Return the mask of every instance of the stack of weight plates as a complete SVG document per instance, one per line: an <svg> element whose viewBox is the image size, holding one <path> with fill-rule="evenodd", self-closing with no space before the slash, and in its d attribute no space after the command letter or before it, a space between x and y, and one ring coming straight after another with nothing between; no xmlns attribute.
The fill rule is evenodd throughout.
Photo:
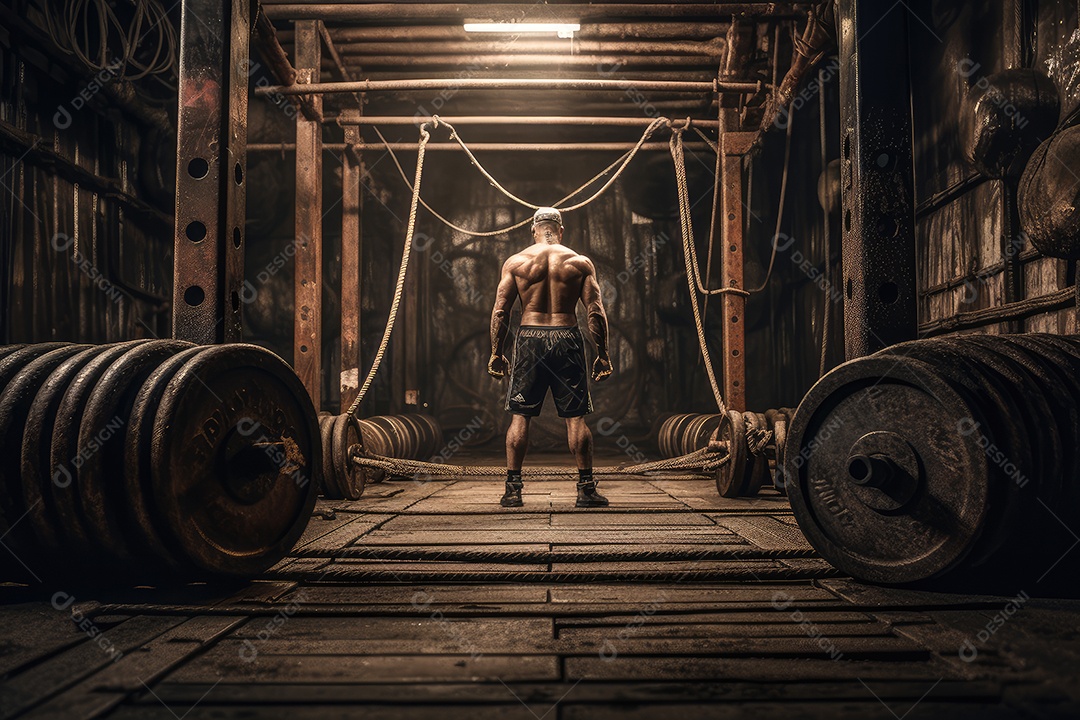
<svg viewBox="0 0 1080 720"><path fill-rule="evenodd" d="M7 571L46 577L171 579L218 575L249 576L264 571L284 557L305 528L315 501L321 449L316 416L309 397L293 370L276 355L256 346L241 344L200 347L176 340L144 340L97 346L57 343L0 347L0 530L13 558Z"/></svg>
<svg viewBox="0 0 1080 720"><path fill-rule="evenodd" d="M1026 334L998 336L965 336L908 342L842 365L823 377L806 395L789 427L783 463L787 490L796 519L809 541L832 564L856 577L875 582L901 584L945 576L966 580L986 578L1041 579L1051 572L1066 574L1080 514L1080 339L1074 336Z"/></svg>

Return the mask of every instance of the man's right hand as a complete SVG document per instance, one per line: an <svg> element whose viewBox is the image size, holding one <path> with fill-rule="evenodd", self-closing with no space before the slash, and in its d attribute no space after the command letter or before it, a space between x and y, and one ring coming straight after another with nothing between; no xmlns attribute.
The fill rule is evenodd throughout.
<svg viewBox="0 0 1080 720"><path fill-rule="evenodd" d="M613 371L613 367L609 358L605 357L597 357L594 361L592 371L592 378L594 382L600 382L610 377Z"/></svg>
<svg viewBox="0 0 1080 720"><path fill-rule="evenodd" d="M492 354L488 362L487 370L490 375L495 378L501 378L505 376L508 365L506 358L500 355Z"/></svg>

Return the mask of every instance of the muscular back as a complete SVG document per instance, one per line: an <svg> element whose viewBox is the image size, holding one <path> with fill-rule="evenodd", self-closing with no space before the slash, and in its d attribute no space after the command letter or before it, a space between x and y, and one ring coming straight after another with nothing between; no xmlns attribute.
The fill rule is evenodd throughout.
<svg viewBox="0 0 1080 720"><path fill-rule="evenodd" d="M586 279L592 275L593 269L589 259L562 245L547 245L537 244L511 257L504 268L512 277L522 304L521 324L526 325L549 325L560 326L576 324L576 305L581 298Z"/></svg>
<svg viewBox="0 0 1080 720"><path fill-rule="evenodd" d="M576 305L580 301L585 308L589 330L597 348L597 356L594 362L593 379L598 382L611 374L612 367L608 353L608 325L594 266L590 260L561 244L562 229L557 223L543 222L533 228L535 244L509 258L503 266L491 318L491 336L492 352L487 371L497 378L504 375L507 363L502 351L509 329L510 310L519 298L522 303L521 325L559 326L577 326Z"/></svg>

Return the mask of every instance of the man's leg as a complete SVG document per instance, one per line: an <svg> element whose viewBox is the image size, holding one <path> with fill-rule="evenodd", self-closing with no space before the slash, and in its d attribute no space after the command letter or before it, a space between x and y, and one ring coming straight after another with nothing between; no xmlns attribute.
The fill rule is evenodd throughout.
<svg viewBox="0 0 1080 720"><path fill-rule="evenodd" d="M507 467L509 471L516 471L520 474L528 446L528 432L530 417L524 415L512 414L512 419L506 435L506 447Z"/></svg>
<svg viewBox="0 0 1080 720"><path fill-rule="evenodd" d="M568 441L570 450L574 456L579 470L587 469L592 470L592 459L593 441L592 434L583 417L566 418Z"/></svg>
<svg viewBox="0 0 1080 720"><path fill-rule="evenodd" d="M528 446L528 436L529 416L513 414L506 436L507 477L505 491L500 503L504 507L519 507L523 505L521 491L523 486L521 472L523 462Z"/></svg>
<svg viewBox="0 0 1080 720"><path fill-rule="evenodd" d="M569 448L576 458L579 474L579 480L577 484L578 495L576 503L577 507L600 507L608 505L608 500L596 491L596 484L592 474L593 437L583 417L566 418Z"/></svg>

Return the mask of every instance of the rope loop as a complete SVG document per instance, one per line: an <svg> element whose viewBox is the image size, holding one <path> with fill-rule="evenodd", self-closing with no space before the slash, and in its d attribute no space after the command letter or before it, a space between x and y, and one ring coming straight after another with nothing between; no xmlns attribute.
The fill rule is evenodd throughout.
<svg viewBox="0 0 1080 720"><path fill-rule="evenodd" d="M701 353L712 391L720 414L726 417L727 411L716 377L707 343L698 297L698 293L708 294L703 287L700 279L692 226L691 212L681 128L677 132L674 128L669 143L676 176L687 283ZM715 182L721 182L718 177Z"/></svg>

